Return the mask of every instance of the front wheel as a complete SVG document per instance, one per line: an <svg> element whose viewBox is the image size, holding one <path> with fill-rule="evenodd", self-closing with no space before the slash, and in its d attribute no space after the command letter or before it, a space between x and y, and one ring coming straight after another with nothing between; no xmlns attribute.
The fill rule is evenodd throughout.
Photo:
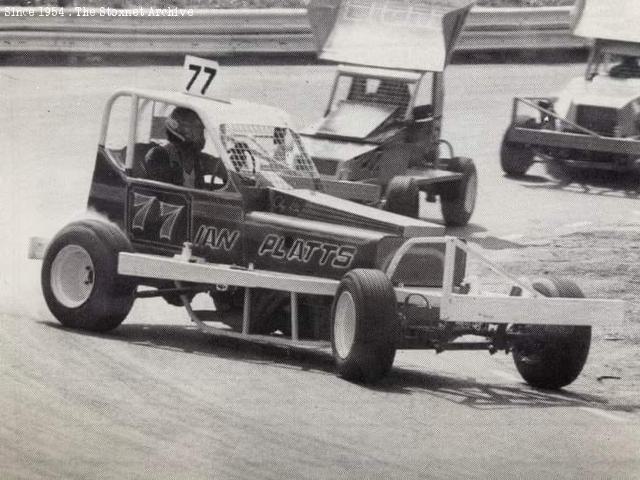
<svg viewBox="0 0 640 480"><path fill-rule="evenodd" d="M462 179L453 184L443 191L440 197L441 201L441 209L444 221L447 226L465 226L469 221L475 208L478 184L478 177L476 167L471 159L463 157L457 157L450 160L447 169L451 171L462 173L463 175Z"/></svg>
<svg viewBox="0 0 640 480"><path fill-rule="evenodd" d="M525 381L535 387L547 389L559 389L573 382L581 372L588 356L591 339L591 327L587 326L525 325L514 325L514 332L520 338L513 344L513 356L516 367ZM534 281L531 285L539 292L548 297L583 298L583 294L579 287L572 281L551 278Z"/></svg>
<svg viewBox="0 0 640 480"><path fill-rule="evenodd" d="M115 226L106 222L97 220L82 220L70 224L63 228L50 243L44 256L41 275L41 284L46 302L51 312L62 325L72 328L103 332L117 327L124 319L131 309L134 299L135 284L128 279L117 274L118 253L122 251L131 251L131 247L125 235Z"/></svg>
<svg viewBox="0 0 640 480"><path fill-rule="evenodd" d="M393 177L388 185L385 196L386 200L384 209L390 212L413 218L419 218L419 210L420 196L419 189L415 180L409 177Z"/></svg>
<svg viewBox="0 0 640 480"><path fill-rule="evenodd" d="M518 127L523 128L535 128L537 125L534 118L523 116L518 116L513 124L509 128L503 138L500 153L500 160L502 169L507 175L514 176L520 176L525 175L528 170L534 162L534 154L530 147L526 145L509 141L509 136L513 129Z"/></svg>
<svg viewBox="0 0 640 480"><path fill-rule="evenodd" d="M397 300L390 280L382 271L367 269L356 269L347 273L341 281L334 300L331 316L331 339L332 349L339 373L347 380L359 382L374 382L385 376L391 368L395 355L397 338L399 334L399 319L396 307Z"/></svg>

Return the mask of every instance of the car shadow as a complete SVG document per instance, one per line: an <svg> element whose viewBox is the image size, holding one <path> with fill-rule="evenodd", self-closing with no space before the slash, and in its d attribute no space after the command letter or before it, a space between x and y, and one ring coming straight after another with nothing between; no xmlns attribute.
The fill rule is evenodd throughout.
<svg viewBox="0 0 640 480"><path fill-rule="evenodd" d="M484 226L473 223L468 223L467 225L458 227L445 226L445 231L446 235L455 236L459 238L464 238L464 239L472 237L474 235L483 234L487 232L487 230ZM444 226L443 219L429 219L429 221L440 223Z"/></svg>
<svg viewBox="0 0 640 480"><path fill-rule="evenodd" d="M563 191L580 194L600 196L623 196L627 198L640 199L640 176L637 174L583 170L572 173L565 173L557 177L547 178L538 176L534 182L528 176L518 177L508 177L520 182L525 188Z"/></svg>
<svg viewBox="0 0 640 480"><path fill-rule="evenodd" d="M477 245L487 250L495 250L512 249L525 248L528 246L510 240L487 234L487 229L484 227L470 222L468 225L460 227L445 227L445 235L450 235Z"/></svg>
<svg viewBox="0 0 640 480"><path fill-rule="evenodd" d="M488 383L479 381L473 378L450 377L432 373L428 373L395 367L389 375L373 388L381 391L407 394L419 392L477 410L515 409L524 407L529 408L545 408L570 407L595 408L616 411L636 411L640 409L640 405L620 405L614 404L607 398L595 395L566 390L549 390L537 389L528 385L523 380L521 384L512 384Z"/></svg>
<svg viewBox="0 0 640 480"><path fill-rule="evenodd" d="M451 377L441 373L420 371L395 366L386 377L376 384L359 384L362 389L402 395L424 394L478 410L490 410L516 408L586 407L622 411L640 411L640 405L632 406L611 404L607 398L567 390L549 391L534 389L523 382L519 384L486 383L472 378ZM258 345L248 340L221 337L202 332L194 327L179 325L135 324L123 324L114 331L102 334L69 329L53 322L41 322L49 327L75 334L125 342L144 347L181 352L185 354L227 359L247 363L286 369L296 369L320 375L337 375L331 353L293 349L267 345Z"/></svg>
<svg viewBox="0 0 640 480"><path fill-rule="evenodd" d="M504 178L508 180L520 182L520 183L524 182L534 184L545 184L551 181L549 178L543 176L537 175L526 174L520 175L514 175L504 174Z"/></svg>
<svg viewBox="0 0 640 480"><path fill-rule="evenodd" d="M54 322L45 321L40 323L52 328L74 334L125 342L136 345L155 349L166 350L193 355L228 359L255 364L266 364L288 368L294 367L302 369L334 374L334 363L331 354L318 351L302 351L279 346L259 344L246 339L224 337L201 331L196 326L180 324L145 324L125 323L110 332L102 333L70 329Z"/></svg>
<svg viewBox="0 0 640 480"><path fill-rule="evenodd" d="M520 249L529 247L529 244L524 244L516 242L506 239L498 237L492 236L481 236L468 239L469 242L479 246L486 250Z"/></svg>

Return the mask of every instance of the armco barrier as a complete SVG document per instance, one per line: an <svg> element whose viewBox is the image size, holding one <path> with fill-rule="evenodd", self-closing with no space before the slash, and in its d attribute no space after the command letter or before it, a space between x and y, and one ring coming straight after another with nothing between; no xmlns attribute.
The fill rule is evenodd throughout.
<svg viewBox="0 0 640 480"><path fill-rule="evenodd" d="M0 52L12 53L27 52L85 53L174 54L188 53L217 55L244 54L291 54L310 53L314 51L309 23L304 9L220 10L194 10L193 16L76 16L73 8L66 9L66 16L5 16L5 7L0 7ZM570 9L562 7L546 8L474 8L456 48L460 51L485 51L580 48L587 45L587 41L570 36ZM30 7L11 7L13 12L25 11Z"/></svg>

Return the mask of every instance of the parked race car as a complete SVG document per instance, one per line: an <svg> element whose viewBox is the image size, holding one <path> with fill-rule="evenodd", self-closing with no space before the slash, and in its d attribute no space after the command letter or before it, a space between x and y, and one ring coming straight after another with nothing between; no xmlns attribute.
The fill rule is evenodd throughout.
<svg viewBox="0 0 640 480"><path fill-rule="evenodd" d="M132 89L117 91L106 104L88 203L92 215L64 226L51 241L32 240L31 258L43 258L41 280L45 301L56 319L69 328L103 332L116 328L127 316L136 299L163 297L168 303L185 307L192 321L201 329L218 335L293 348L332 351L339 371L347 380L377 381L391 369L396 349L512 351L517 369L531 385L557 389L572 382L579 374L588 355L592 325L603 318L611 324L622 320L625 303L614 300L586 300L574 282L548 279L532 282L514 279L458 239L444 236L441 226L341 199L324 192L341 182L320 177L286 114L279 109L235 100L207 98L207 88L218 66L188 57L186 64L193 75L185 93ZM197 178L174 180L158 180L151 174L152 161L180 136L199 147ZM497 271L505 281L505 291L498 294L484 292L466 279L466 261L471 257ZM203 293L214 303L208 309L195 309L192 300ZM194 130L181 128L186 118Z"/></svg>
<svg viewBox="0 0 640 480"><path fill-rule="evenodd" d="M575 78L555 97L519 97L514 99L511 123L504 136L500 154L502 170L509 175L524 175L535 161L546 162L549 174L566 176L580 169L604 170L620 172L640 172L640 65L640 35L635 27L635 19L640 19L640 4L634 0L617 0L614 5L596 0L582 0L576 5L574 35L595 39L584 78Z"/></svg>
<svg viewBox="0 0 640 480"><path fill-rule="evenodd" d="M451 144L441 138L444 92L444 71L449 61L458 36L473 2L466 0L433 0L389 2L385 0L311 0L308 10L320 58L328 61L340 63L323 118L302 132L305 143L320 173L324 176L355 182L351 188L343 190L343 197L416 218L420 212L420 192L424 192L428 202L435 202L439 197L445 225L465 226L473 214L477 192L477 172L472 159L455 156ZM445 144L448 156L440 159L440 146ZM372 191L370 184L380 187Z"/></svg>

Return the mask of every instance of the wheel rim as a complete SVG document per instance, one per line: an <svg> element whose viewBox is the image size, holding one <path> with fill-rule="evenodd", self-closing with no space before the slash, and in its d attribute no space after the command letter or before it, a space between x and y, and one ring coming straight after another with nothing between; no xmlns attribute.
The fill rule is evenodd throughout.
<svg viewBox="0 0 640 480"><path fill-rule="evenodd" d="M352 295L347 291L343 291L339 297L336 305L334 323L334 342L336 351L340 358L345 359L349 355L355 339L356 321L356 306Z"/></svg>
<svg viewBox="0 0 640 480"><path fill-rule="evenodd" d="M89 298L93 290L95 282L95 274L93 262L88 252L82 247L78 245L67 245L59 251L52 263L51 272L51 286L53 294L59 303L68 308L76 308L84 304Z"/></svg>
<svg viewBox="0 0 640 480"><path fill-rule="evenodd" d="M472 213L475 206L476 197L477 193L477 175L473 174L468 178L465 190L464 207L466 213Z"/></svg>

